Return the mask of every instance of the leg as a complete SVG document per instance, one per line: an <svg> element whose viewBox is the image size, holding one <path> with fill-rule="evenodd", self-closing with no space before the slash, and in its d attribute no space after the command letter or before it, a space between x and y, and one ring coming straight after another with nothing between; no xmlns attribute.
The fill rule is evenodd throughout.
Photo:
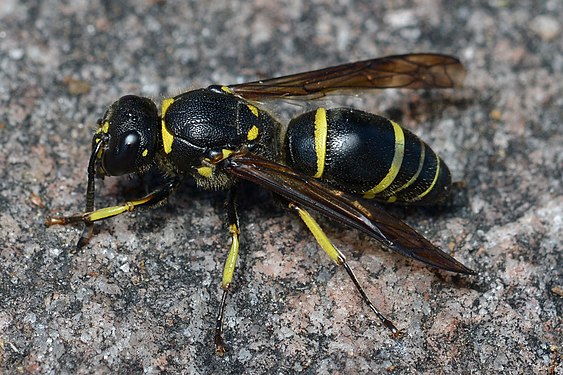
<svg viewBox="0 0 563 375"><path fill-rule="evenodd" d="M224 315L228 293L231 285L238 255L239 249L239 220L236 205L236 187L234 187L229 191L226 204L227 216L227 222L231 239L231 244L230 249L223 271L223 275L222 286L223 292L217 315L215 333L214 339L215 343L216 353L221 356L225 353L226 349L224 344L223 335L222 337L223 331Z"/></svg>
<svg viewBox="0 0 563 375"><path fill-rule="evenodd" d="M130 201L120 205L98 209L78 215L63 217L48 217L45 223L47 226L56 225L64 225L80 223L84 223L85 225L82 235L79 240L77 246L78 249L87 243L92 233L93 223L97 221L104 220L123 213L133 211L136 207L143 206L151 206L156 204L167 198L177 185L178 181L174 180L156 188L152 192L137 200Z"/></svg>
<svg viewBox="0 0 563 375"><path fill-rule="evenodd" d="M289 204L289 208L295 211L300 217L313 235L320 246L335 263L344 268L360 294L362 299L381 321L393 334L397 334L398 332L397 328L393 325L393 323L380 313L370 300L354 274L352 270L346 261L345 256L335 247L324 233L318 224L307 211L299 207L296 203L290 202Z"/></svg>

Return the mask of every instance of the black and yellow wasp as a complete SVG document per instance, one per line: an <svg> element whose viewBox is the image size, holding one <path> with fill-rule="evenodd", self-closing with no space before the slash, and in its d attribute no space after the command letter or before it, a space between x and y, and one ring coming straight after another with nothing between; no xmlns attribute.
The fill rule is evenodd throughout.
<svg viewBox="0 0 563 375"><path fill-rule="evenodd" d="M259 100L285 98L309 100L319 98L331 93L363 89L408 88L452 88L462 84L466 72L457 58L439 54L406 54L363 61L271 79L227 86L213 86L183 93L163 100L160 111L152 100L134 95L123 96L108 108L93 138L89 163L85 214L47 219L47 225L86 223L77 247L85 245L92 235L94 222L121 214L142 206L153 206L166 199L186 175L192 176L200 187L207 189L229 189L227 201L227 222L231 243L223 273L223 293L216 321L215 344L218 354L226 351L222 337L225 305L239 251L239 222L235 197L239 180L248 180L269 190L304 222L320 246L334 262L345 269L365 303L394 334L397 328L375 308L349 266L344 256L330 241L307 210L312 210L365 233L393 250L437 268L464 274L475 273L432 244L416 231L373 204L366 204L360 197L387 202L424 205L444 202L452 185L449 169L427 144L391 120L351 108L316 109L290 120L284 135L280 122L259 107ZM94 208L95 178L133 174L159 173L162 181L144 197L117 206L98 209Z"/></svg>

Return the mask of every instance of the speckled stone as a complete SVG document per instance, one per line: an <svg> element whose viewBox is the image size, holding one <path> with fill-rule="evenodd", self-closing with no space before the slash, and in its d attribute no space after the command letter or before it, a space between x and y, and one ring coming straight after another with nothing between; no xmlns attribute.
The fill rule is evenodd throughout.
<svg viewBox="0 0 563 375"><path fill-rule="evenodd" d="M562 178L563 38L552 36L563 18L563 2L488 2L316 0L259 1L30 1L2 0L0 10L0 373L59 374L169 373L218 374L374 374L561 374L562 326ZM221 359L213 354L213 326L220 295L221 271L229 245L223 210L224 192L199 192L188 182L161 208L118 217L97 225L97 234L83 251L73 253L80 227L44 227L46 216L83 210L89 148L95 123L112 101L127 92L159 99L196 87L240 82L391 54L427 51L458 55L469 70L464 90L429 92L390 90L344 103L392 117L427 141L449 165L455 179L466 183L448 207L437 209L394 208L390 210L479 274L470 278L436 271L387 251L363 235L325 220L319 221L345 255L376 306L404 330L401 338L393 338L362 303L345 273L327 259L298 219L278 208L264 191L246 184L241 192L242 250L226 314L225 338L231 350ZM97 205L109 205L136 196L137 179L109 178L98 184ZM304 108L288 106L294 114Z"/></svg>

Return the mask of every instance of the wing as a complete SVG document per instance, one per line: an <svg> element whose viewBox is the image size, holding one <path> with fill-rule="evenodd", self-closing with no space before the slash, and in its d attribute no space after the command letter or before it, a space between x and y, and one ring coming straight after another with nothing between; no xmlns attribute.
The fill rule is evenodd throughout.
<svg viewBox="0 0 563 375"><path fill-rule="evenodd" d="M264 159L259 156L248 154L234 154L223 161L222 167L235 176L239 178L251 181L268 189L291 201L317 211L326 216L363 232L367 234L393 250L432 266L454 272L469 274L474 274L474 272L435 246L413 229L398 219L388 214L381 209L374 205L364 205L352 196L329 187L312 178L300 174L285 166Z"/></svg>
<svg viewBox="0 0 563 375"><path fill-rule="evenodd" d="M398 88L408 88L412 89L427 88L449 88L462 86L466 71L460 61L455 57L439 54L406 54L386 57L350 63L332 67L270 79L228 86L235 94L247 99L304 97L310 99L323 97L327 94L347 90Z"/></svg>

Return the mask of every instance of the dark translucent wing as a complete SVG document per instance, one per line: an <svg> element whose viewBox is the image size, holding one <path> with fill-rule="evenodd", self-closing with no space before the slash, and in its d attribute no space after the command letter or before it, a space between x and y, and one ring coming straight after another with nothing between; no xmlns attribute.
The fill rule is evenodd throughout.
<svg viewBox="0 0 563 375"><path fill-rule="evenodd" d="M474 272L432 244L421 235L404 223L375 206L369 205L364 205L351 196L320 183L314 179L297 173L285 166L268 161L260 157L250 154L234 155L223 161L223 167L230 173L239 178L251 181L268 189L293 202L317 211L326 216L363 232L374 238L393 250L435 267L454 272L470 274Z"/></svg>
<svg viewBox="0 0 563 375"><path fill-rule="evenodd" d="M270 79L228 86L234 93L247 99L304 97L309 99L322 97L329 93L346 90L398 88L449 88L462 86L465 75L465 69L459 60L454 57L440 54L406 54L386 57L350 63L332 67Z"/></svg>

